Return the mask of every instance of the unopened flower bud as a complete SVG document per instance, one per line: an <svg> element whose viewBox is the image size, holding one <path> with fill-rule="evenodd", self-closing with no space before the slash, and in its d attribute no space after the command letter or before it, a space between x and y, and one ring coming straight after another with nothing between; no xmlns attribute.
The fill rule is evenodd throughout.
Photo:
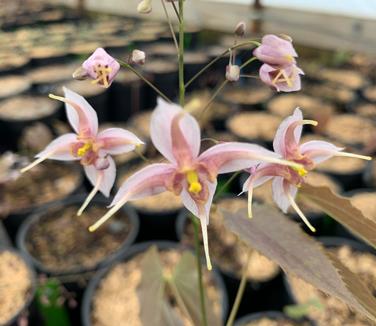
<svg viewBox="0 0 376 326"><path fill-rule="evenodd" d="M107 158L98 158L95 162L95 168L98 170L104 170L108 168L110 164Z"/></svg>
<svg viewBox="0 0 376 326"><path fill-rule="evenodd" d="M85 80L89 78L89 76L86 70L81 66L74 71L72 75L73 79L78 80Z"/></svg>
<svg viewBox="0 0 376 326"><path fill-rule="evenodd" d="M132 54L130 60L131 63L141 65L145 64L146 56L145 52L141 51L137 49L136 49L132 51Z"/></svg>
<svg viewBox="0 0 376 326"><path fill-rule="evenodd" d="M236 27L234 32L236 36L243 37L245 35L246 27L246 26L245 22L239 22Z"/></svg>
<svg viewBox="0 0 376 326"><path fill-rule="evenodd" d="M147 14L151 12L152 10L151 0L143 0L138 4L137 9L138 13L145 14Z"/></svg>
<svg viewBox="0 0 376 326"><path fill-rule="evenodd" d="M235 82L239 80L240 76L240 68L238 65L234 65L230 64L226 66L226 74L225 76L227 80L231 82Z"/></svg>

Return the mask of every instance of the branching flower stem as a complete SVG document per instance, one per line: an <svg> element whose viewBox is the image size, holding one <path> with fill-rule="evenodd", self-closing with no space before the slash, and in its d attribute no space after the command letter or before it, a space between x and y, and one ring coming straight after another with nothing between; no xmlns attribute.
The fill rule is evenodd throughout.
<svg viewBox="0 0 376 326"><path fill-rule="evenodd" d="M259 42L255 41L248 41L246 42L240 43L233 46L226 50L221 54L210 62L204 67L188 81L185 85L186 88L194 81L204 72L219 60L225 56L230 53L235 49L243 47L248 45L252 45L259 46L260 44Z"/></svg>
<svg viewBox="0 0 376 326"><path fill-rule="evenodd" d="M168 102L172 104L172 100L170 99L161 91L151 82L146 78L137 70L129 64L121 60L117 59L116 59L120 65L124 68L128 69L134 73L136 75L148 85L164 99Z"/></svg>
<svg viewBox="0 0 376 326"><path fill-rule="evenodd" d="M167 19L170 30L175 47L177 52L179 53L179 48L175 34L170 17L169 16L165 3L165 0L161 0L162 5L165 13L166 19Z"/></svg>

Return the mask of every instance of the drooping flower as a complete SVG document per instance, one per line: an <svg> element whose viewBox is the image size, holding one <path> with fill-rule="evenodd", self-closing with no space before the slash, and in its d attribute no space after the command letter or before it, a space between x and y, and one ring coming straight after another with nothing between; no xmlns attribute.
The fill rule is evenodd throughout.
<svg viewBox="0 0 376 326"><path fill-rule="evenodd" d="M297 62L295 59L298 56L293 46L291 41L284 39L272 34L268 34L262 38L261 45L256 48L253 52L254 56L264 63L271 65L276 65L280 66L289 65Z"/></svg>
<svg viewBox="0 0 376 326"><path fill-rule="evenodd" d="M286 118L280 125L276 133L273 144L274 151L284 159L301 164L305 169L297 169L292 167L266 163L252 166L249 170L250 176L243 185L243 192L248 191L248 209L249 217L253 217L251 207L253 189L272 179L273 198L276 203L283 212L287 213L288 208L292 206L296 212L310 229L315 232L314 228L297 205L295 199L298 189L305 180L305 177L308 172L314 169L316 165L329 159L334 156L354 157L360 159L371 160L371 157L344 152L342 148L337 147L329 142L321 141L309 141L299 145L302 131L302 126L308 124L316 126L318 122L311 120L304 120L301 111L298 107L292 115Z"/></svg>
<svg viewBox="0 0 376 326"><path fill-rule="evenodd" d="M282 38L275 35L268 34L263 37L261 45L256 48L253 52L254 56L264 63L261 67L259 72L260 78L264 83L274 88L278 91L287 92L297 91L301 89L300 75L304 75L304 73L296 64L296 57L298 56L292 44L291 38L287 37Z"/></svg>
<svg viewBox="0 0 376 326"><path fill-rule="evenodd" d="M208 249L207 229L211 204L217 184L217 174L237 171L261 162L270 162L291 165L298 169L299 164L279 160L278 155L257 145L236 142L222 143L214 146L199 155L201 139L198 122L178 105L168 103L159 98L157 107L151 116L151 138L154 145L163 156L167 159L169 163L152 164L142 169L131 176L123 183L110 206L112 207L108 212L88 229L93 232L123 206L126 202L139 199L166 191L171 191L181 196L183 203L188 210L200 219L207 263L209 270L211 266Z"/></svg>
<svg viewBox="0 0 376 326"><path fill-rule="evenodd" d="M130 152L143 143L139 138L129 131L119 128L110 128L98 133L98 120L96 112L86 100L78 94L64 87L64 91L65 97L61 97L50 94L51 98L65 102L67 117L75 133L69 133L61 136L51 142L43 151L36 155L37 159L32 163L21 170L22 174L47 159L51 159L64 161L79 160L83 166L86 175L94 187L77 214L80 215L97 192L100 191L104 196L108 197L115 180L116 172L116 167L111 155L115 155Z"/></svg>
<svg viewBox="0 0 376 326"><path fill-rule="evenodd" d="M110 86L117 74L120 69L120 64L102 48L97 48L91 56L87 60L83 62L82 66L77 69L73 74L73 78L80 80L88 78L94 79L92 82L106 88Z"/></svg>
<svg viewBox="0 0 376 326"><path fill-rule="evenodd" d="M259 72L260 78L264 83L274 88L278 91L286 92L290 92L297 91L301 89L301 82L300 75L304 75L304 73L296 64L292 64L285 66L272 66L268 64L263 64L261 67Z"/></svg>

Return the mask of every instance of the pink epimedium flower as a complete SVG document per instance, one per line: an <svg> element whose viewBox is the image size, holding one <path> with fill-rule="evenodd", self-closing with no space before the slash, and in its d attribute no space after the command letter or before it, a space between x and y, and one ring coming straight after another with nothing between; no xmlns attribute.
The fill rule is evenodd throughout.
<svg viewBox="0 0 376 326"><path fill-rule="evenodd" d="M334 156L342 156L353 157L367 160L371 160L371 157L344 152L342 148L337 147L329 142L321 141L310 141L299 145L302 131L302 126L306 124L317 125L316 121L303 119L301 110L297 108L292 115L286 118L279 127L276 133L273 144L274 151L284 159L301 164L304 168L296 168L274 164L264 163L252 166L249 170L250 176L243 185L243 191L248 191L248 209L249 217L253 217L251 209L253 189L272 179L273 200L285 214L291 205L308 227L314 232L316 231L296 204L295 199L298 189L305 180L306 174L315 168L317 164L327 160Z"/></svg>
<svg viewBox="0 0 376 326"><path fill-rule="evenodd" d="M96 112L84 98L76 93L64 87L65 98L49 94L51 98L65 102L67 117L75 133L69 133L61 136L51 142L43 151L36 155L37 159L25 168L21 170L22 173L29 170L46 159L51 159L64 161L79 160L83 166L86 175L94 187L84 203L78 212L79 216L99 190L104 196L108 197L115 180L116 172L115 164L111 156L132 151L143 142L131 132L120 128L110 128L98 133L98 120Z"/></svg>
<svg viewBox="0 0 376 326"><path fill-rule="evenodd" d="M265 161L275 163L291 165L297 168L302 166L278 159L279 155L265 149L257 145L236 142L222 143L214 146L199 155L201 141L199 123L178 105L168 103L159 98L157 107L151 116L151 138L154 145L163 156L170 162L168 163L152 164L135 173L123 183L110 206L112 207L108 212L88 229L93 232L123 206L126 202L139 199L166 191L171 191L180 196L186 208L193 214L200 219L207 263L209 270L211 266L208 249L207 229L211 205L217 184L217 175L221 173L227 173L241 170L255 164Z"/></svg>
<svg viewBox="0 0 376 326"><path fill-rule="evenodd" d="M296 64L292 64L285 66L272 66L268 64L264 63L261 67L259 71L260 79L266 84L274 88L278 91L286 92L290 92L297 91L301 89L301 80L300 75L304 75L304 73Z"/></svg>
<svg viewBox="0 0 376 326"><path fill-rule="evenodd" d="M253 51L253 55L257 58L264 63L271 65L276 65L281 66L286 65L295 64L296 62L295 58L298 56L292 44L291 39L285 39L272 34L268 34L263 37L260 45Z"/></svg>
<svg viewBox="0 0 376 326"><path fill-rule="evenodd" d="M120 64L102 48L97 48L94 52L87 60L83 62L82 67L78 69L81 79L83 75L84 75L93 79L93 83L97 84L105 88L109 87L113 81L120 69Z"/></svg>

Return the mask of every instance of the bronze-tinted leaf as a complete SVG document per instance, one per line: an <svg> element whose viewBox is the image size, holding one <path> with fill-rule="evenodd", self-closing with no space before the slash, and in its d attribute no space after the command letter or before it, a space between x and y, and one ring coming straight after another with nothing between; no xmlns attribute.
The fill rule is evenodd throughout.
<svg viewBox="0 0 376 326"><path fill-rule="evenodd" d="M326 253L321 244L307 235L293 222L277 210L271 207L254 205L254 216L251 220L247 216L247 209L242 209L235 213L223 212L226 226L236 234L247 244L260 252L277 263L286 271L294 274L326 293L338 298L361 313L376 321L376 300L355 274L352 273L339 262Z"/></svg>
<svg viewBox="0 0 376 326"><path fill-rule="evenodd" d="M372 246L376 248L376 223L372 220L364 217L361 211L352 205L350 199L338 195L334 193L328 187L318 187L306 184L305 184L300 188L299 195L304 197L318 205L322 210L362 239Z"/></svg>
<svg viewBox="0 0 376 326"><path fill-rule="evenodd" d="M200 304L200 297L198 289L198 280L197 265L196 259L192 253L188 251L185 251L174 271L172 279L180 296L181 297L190 316L195 325L202 325L202 320ZM213 312L211 303L205 295L206 308L208 323L210 325L219 325L221 324Z"/></svg>
<svg viewBox="0 0 376 326"><path fill-rule="evenodd" d="M166 309L171 309L168 303L166 305L165 294L165 281L163 275L162 265L159 256L157 246L152 246L145 254L140 265L142 274L141 281L138 287L138 297L140 304L140 318L143 325L150 325L163 326L167 324L162 319Z"/></svg>

